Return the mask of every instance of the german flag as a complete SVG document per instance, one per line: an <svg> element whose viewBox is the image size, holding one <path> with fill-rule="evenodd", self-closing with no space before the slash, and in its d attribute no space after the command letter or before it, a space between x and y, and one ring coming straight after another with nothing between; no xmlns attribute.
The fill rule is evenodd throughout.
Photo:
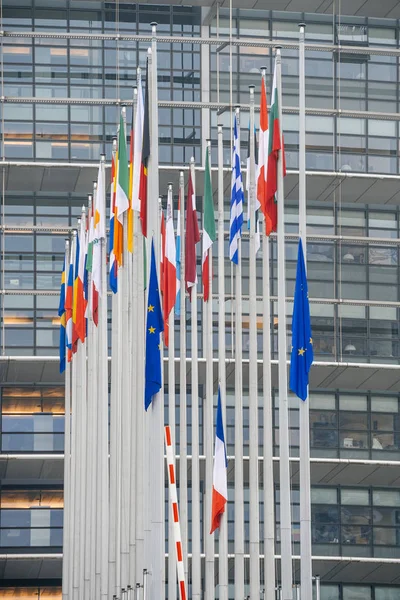
<svg viewBox="0 0 400 600"><path fill-rule="evenodd" d="M146 80L145 91L144 112L143 139L141 163L140 182L139 194L140 202L140 218L143 236L147 237L147 188L148 166L148 162L150 155L150 140L149 117L149 63L147 58L146 71Z"/></svg>

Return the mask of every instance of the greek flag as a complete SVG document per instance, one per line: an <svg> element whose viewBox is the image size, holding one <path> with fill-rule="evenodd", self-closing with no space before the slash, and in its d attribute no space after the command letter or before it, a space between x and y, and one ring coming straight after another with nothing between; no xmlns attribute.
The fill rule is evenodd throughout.
<svg viewBox="0 0 400 600"><path fill-rule="evenodd" d="M234 124L234 142L232 162L232 185L230 211L230 228L229 251L230 260L234 263L238 265L238 241L241 236L241 232L243 223L243 206L244 196L243 185L240 161L240 154L236 116L235 115Z"/></svg>

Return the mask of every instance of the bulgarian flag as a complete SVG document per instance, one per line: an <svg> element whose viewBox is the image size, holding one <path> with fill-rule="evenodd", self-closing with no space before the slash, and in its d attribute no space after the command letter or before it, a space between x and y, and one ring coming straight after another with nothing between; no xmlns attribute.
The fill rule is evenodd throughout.
<svg viewBox="0 0 400 600"><path fill-rule="evenodd" d="M168 320L171 312L175 304L176 298L176 250L174 229L173 222L173 207L172 190L170 186L168 190L167 208L167 212L165 228L163 240L163 302L164 328L164 342L167 347L169 343L169 325Z"/></svg>
<svg viewBox="0 0 400 600"><path fill-rule="evenodd" d="M205 302L209 300L210 280L212 276L210 261L210 250L212 245L216 238L215 222L213 200L210 168L209 159L209 149L208 146L206 150L205 169L204 192L204 217L202 243L202 272L203 294L203 298Z"/></svg>
<svg viewBox="0 0 400 600"><path fill-rule="evenodd" d="M270 117L268 143L268 155L267 176L264 212L266 223L266 233L268 236L272 232L277 230L277 207L275 195L277 191L277 179L278 161L281 150L284 170L284 175L286 174L283 144L281 133L281 126L279 120L279 103L281 100L278 96L276 62L275 64L270 113Z"/></svg>

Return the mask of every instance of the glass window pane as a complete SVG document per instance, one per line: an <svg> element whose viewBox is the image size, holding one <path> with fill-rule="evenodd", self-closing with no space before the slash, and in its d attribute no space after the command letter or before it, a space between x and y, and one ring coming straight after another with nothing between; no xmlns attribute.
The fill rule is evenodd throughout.
<svg viewBox="0 0 400 600"><path fill-rule="evenodd" d="M337 504L337 488L314 488L314 486L311 490L311 504Z"/></svg>
<svg viewBox="0 0 400 600"><path fill-rule="evenodd" d="M367 396L355 396L340 394L339 399L339 410L358 411L367 411Z"/></svg>
<svg viewBox="0 0 400 600"><path fill-rule="evenodd" d="M347 488L342 488L341 491L341 503L345 505L356 505L365 506L369 505L369 490L362 490Z"/></svg>
<svg viewBox="0 0 400 600"><path fill-rule="evenodd" d="M371 600L371 586L349 586L345 585L343 588L343 600Z"/></svg>
<svg viewBox="0 0 400 600"><path fill-rule="evenodd" d="M400 507L400 491L378 490L373 490L373 505Z"/></svg>

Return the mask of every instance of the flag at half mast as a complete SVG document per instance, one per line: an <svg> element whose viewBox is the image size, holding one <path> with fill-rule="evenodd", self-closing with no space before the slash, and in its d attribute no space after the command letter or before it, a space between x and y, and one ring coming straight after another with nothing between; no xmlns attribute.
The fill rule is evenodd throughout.
<svg viewBox="0 0 400 600"><path fill-rule="evenodd" d="M313 345L310 316L310 312L306 271L302 242L300 238L298 248L298 256L295 289L294 304L292 322L292 346L290 368L290 389L303 401L307 399L308 393L308 385L309 373L313 360Z"/></svg>
<svg viewBox="0 0 400 600"><path fill-rule="evenodd" d="M212 276L212 266L210 263L210 250L214 241L216 240L216 233L213 200L210 164L209 149L207 146L206 151L204 189L204 216L203 225L202 248L202 272L203 294L203 299L205 302L209 300L210 283Z"/></svg>

